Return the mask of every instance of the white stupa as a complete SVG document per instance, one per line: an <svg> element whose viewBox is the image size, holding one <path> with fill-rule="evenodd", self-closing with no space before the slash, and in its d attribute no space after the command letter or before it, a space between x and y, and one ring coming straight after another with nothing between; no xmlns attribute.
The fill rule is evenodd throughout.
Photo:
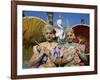
<svg viewBox="0 0 100 80"><path fill-rule="evenodd" d="M65 36L62 25L62 21L61 16L59 16L57 22L57 28L55 28L56 32L56 37L58 37L58 42L64 39L65 37Z"/></svg>

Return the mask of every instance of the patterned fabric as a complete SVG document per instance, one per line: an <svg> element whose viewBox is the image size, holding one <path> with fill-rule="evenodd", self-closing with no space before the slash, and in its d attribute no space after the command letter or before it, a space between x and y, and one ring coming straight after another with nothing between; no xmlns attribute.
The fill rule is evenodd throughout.
<svg viewBox="0 0 100 80"><path fill-rule="evenodd" d="M40 43L40 46L44 47L44 49L41 48L41 49L36 46L33 47L33 50L34 54L32 60L35 68L41 68L52 67L56 67L56 65L54 64L58 57L59 57L63 60L61 61L65 61L67 63L64 63L64 65L63 64L63 63L62 62L61 67L62 65L64 66L82 66L84 63L80 64L81 61L86 61L87 59L85 53L85 47L83 44L82 46L76 43L67 43L59 47L57 43L55 42L47 43L49 42L43 42L45 43Z"/></svg>
<svg viewBox="0 0 100 80"><path fill-rule="evenodd" d="M76 46L77 45L73 43L73 44L66 43L64 46L62 52L63 50L63 58L67 60L67 64L65 66L69 65L68 66L78 65L80 62L81 61L78 55L78 51L79 52Z"/></svg>
<svg viewBox="0 0 100 80"><path fill-rule="evenodd" d="M51 51L52 51L52 49L54 49L57 46L57 43L56 42L51 42L52 43L44 42L44 43L40 43L40 46L44 47L45 49L39 49L39 48L37 48L37 46L35 46L33 47L34 55L35 57L37 57L37 59L34 59L35 60L35 64L34 65L35 65L34 67L38 68L38 67L43 68L43 67L53 67L55 66L53 62L53 57L51 56ZM48 54L48 55L45 54ZM45 50L45 49L47 49ZM48 55L50 55L48 56ZM47 51L46 51L47 50Z"/></svg>
<svg viewBox="0 0 100 80"><path fill-rule="evenodd" d="M54 50L54 55L52 56L59 57L60 57L60 52L61 48L55 47Z"/></svg>

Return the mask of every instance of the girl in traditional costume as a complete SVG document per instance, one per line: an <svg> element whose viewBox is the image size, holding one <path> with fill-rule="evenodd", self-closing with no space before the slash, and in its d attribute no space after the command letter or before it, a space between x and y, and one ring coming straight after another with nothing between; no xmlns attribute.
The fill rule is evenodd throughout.
<svg viewBox="0 0 100 80"><path fill-rule="evenodd" d="M75 43L74 41L76 37L75 36L74 32L72 28L66 28L65 31L65 33L67 40L66 44L63 45L65 46L61 49L63 49L63 53L62 64L65 64L65 66L80 66L80 64L81 60L85 62L87 61L87 58L85 54L85 50L81 48L79 43Z"/></svg>
<svg viewBox="0 0 100 80"><path fill-rule="evenodd" d="M33 53L34 53L32 57L29 62L31 65L35 65L33 66L39 68L51 67L55 67L54 60L51 53L52 49L54 49L57 45L57 43L53 41L53 39L55 35L55 31L53 26L51 25L46 25L43 30L43 35L45 36L46 40L46 42L40 43L39 44L36 40L35 42L38 44L35 46L33 46Z"/></svg>

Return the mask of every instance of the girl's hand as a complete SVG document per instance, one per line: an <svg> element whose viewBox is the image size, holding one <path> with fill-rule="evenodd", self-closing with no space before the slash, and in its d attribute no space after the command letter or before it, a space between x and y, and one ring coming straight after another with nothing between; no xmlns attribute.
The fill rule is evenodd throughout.
<svg viewBox="0 0 100 80"><path fill-rule="evenodd" d="M57 57L55 61L56 64L61 65L62 63L62 59L59 57Z"/></svg>
<svg viewBox="0 0 100 80"><path fill-rule="evenodd" d="M40 47L42 46L37 45L36 48L38 52L40 52L42 48Z"/></svg>
<svg viewBox="0 0 100 80"><path fill-rule="evenodd" d="M45 47L43 47L44 54L45 54L49 56L50 56L50 50Z"/></svg>

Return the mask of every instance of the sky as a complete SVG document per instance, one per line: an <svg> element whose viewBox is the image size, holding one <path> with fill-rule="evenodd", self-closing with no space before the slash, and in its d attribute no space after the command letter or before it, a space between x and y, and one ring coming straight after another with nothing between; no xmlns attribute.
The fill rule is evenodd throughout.
<svg viewBox="0 0 100 80"><path fill-rule="evenodd" d="M54 27L57 27L57 20L59 16L61 16L62 22L62 24L63 28L67 27L71 27L77 24L80 24L82 19L84 20L85 24L90 25L90 21L89 18L90 20L90 15L89 14L81 13L69 13L57 12L53 12L53 23ZM23 16L34 16L39 18L45 21L47 21L47 12L35 11L23 11Z"/></svg>

